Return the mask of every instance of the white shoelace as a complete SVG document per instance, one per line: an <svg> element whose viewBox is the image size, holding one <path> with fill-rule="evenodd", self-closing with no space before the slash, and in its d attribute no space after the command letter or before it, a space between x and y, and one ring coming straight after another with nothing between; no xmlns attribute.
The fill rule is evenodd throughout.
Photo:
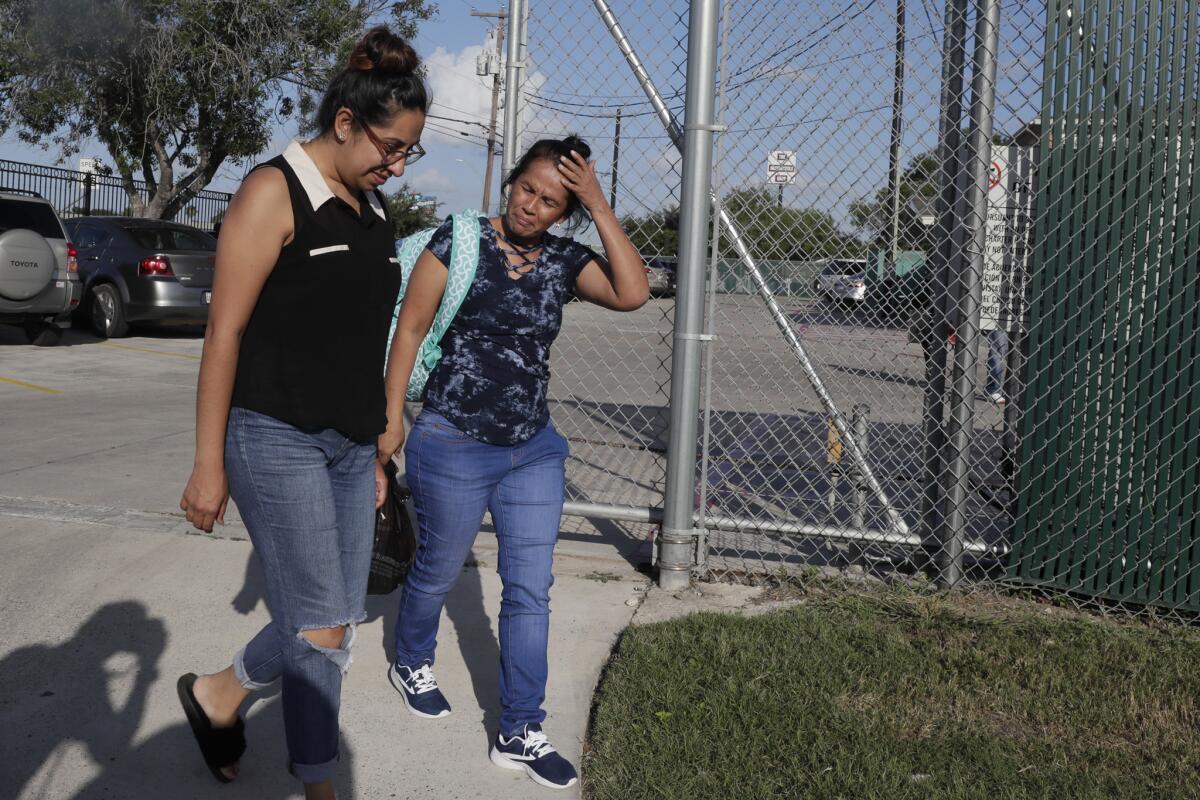
<svg viewBox="0 0 1200 800"><path fill-rule="evenodd" d="M426 664L414 671L410 671L410 679L414 692L418 694L437 689L438 687L436 680L429 665Z"/></svg>
<svg viewBox="0 0 1200 800"><path fill-rule="evenodd" d="M535 759L556 752L556 749L549 743L548 738L544 732L540 731L528 731L524 738L524 744L526 752L532 755Z"/></svg>

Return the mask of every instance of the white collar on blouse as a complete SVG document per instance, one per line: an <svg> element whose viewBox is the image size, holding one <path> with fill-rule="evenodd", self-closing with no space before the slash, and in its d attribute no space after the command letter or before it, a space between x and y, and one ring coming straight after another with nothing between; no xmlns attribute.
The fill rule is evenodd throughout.
<svg viewBox="0 0 1200 800"><path fill-rule="evenodd" d="M335 197L315 163L302 146L300 140L292 140L283 153L284 158L294 171L312 206L315 211ZM386 219L386 213L379 202L376 192L365 192L368 203L381 219Z"/></svg>

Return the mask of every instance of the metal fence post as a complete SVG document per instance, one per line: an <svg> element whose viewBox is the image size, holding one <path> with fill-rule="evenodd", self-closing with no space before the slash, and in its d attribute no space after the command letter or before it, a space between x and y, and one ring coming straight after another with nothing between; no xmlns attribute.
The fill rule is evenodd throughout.
<svg viewBox="0 0 1200 800"><path fill-rule="evenodd" d="M924 486L922 505L923 536L930 544L931 555L935 546L933 540L940 527L942 461L945 447L944 410L946 384L947 298L951 265L955 260L955 233L958 225L957 208L958 177L961 170L961 123L963 98L967 0L947 0L945 12L945 30L942 53L943 64L941 110L939 129L939 195L937 204L938 246L933 255L925 308L919 309L917 313L928 313L929 317L917 326L925 361L925 399L923 415L923 438L925 443Z"/></svg>
<svg viewBox="0 0 1200 800"><path fill-rule="evenodd" d="M962 559L967 523L967 505L971 465L977 371L988 200L988 185L993 129L1000 6L999 0L977 0L976 23L968 151L970 159L965 221L969 234L962 263L964 268L954 281L954 297L959 323L956 334L952 397L943 496L947 505L943 518L939 581L944 588L956 585L962 579Z"/></svg>
<svg viewBox="0 0 1200 800"><path fill-rule="evenodd" d="M527 0L509 0L508 18L515 34L510 36L507 43L505 81L505 98L502 140L502 174L500 179L502 184L516 164L519 154L519 136L522 81L525 68L524 31L527 9ZM501 208L504 205L502 192Z"/></svg>
<svg viewBox="0 0 1200 800"><path fill-rule="evenodd" d="M92 210L93 173L87 172L84 178L84 191L82 201L82 216L91 216Z"/></svg>
<svg viewBox="0 0 1200 800"><path fill-rule="evenodd" d="M710 197L715 111L715 81L718 20L718 0L691 0L690 9L681 198L677 283L671 377L671 409L663 524L660 537L659 584L663 589L676 589L688 586L694 553L694 513L699 403L704 314L706 251L709 229Z"/></svg>
<svg viewBox="0 0 1200 800"><path fill-rule="evenodd" d="M865 531L867 527L868 486L865 477L859 469L855 468L853 472L853 500L850 527L858 531ZM869 451L869 417L872 409L866 404L855 404L852 410L852 425L857 441L865 456ZM854 543L850 548L851 555L850 564L862 565L864 561L864 546Z"/></svg>

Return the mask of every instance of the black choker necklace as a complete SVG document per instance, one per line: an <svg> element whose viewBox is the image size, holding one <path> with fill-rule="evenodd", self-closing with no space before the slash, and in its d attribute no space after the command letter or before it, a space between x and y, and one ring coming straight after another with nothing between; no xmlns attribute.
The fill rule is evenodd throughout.
<svg viewBox="0 0 1200 800"><path fill-rule="evenodd" d="M503 231L504 226L501 222L501 230L496 231L498 237L512 249L510 253L520 259L522 263L514 266L510 260L508 270L509 276L515 279L527 275L536 265L538 259L530 254L541 249L543 245L541 238L532 245L522 245L511 240Z"/></svg>
<svg viewBox="0 0 1200 800"><path fill-rule="evenodd" d="M542 237L539 237L538 241L531 245L522 245L509 238L504 231L505 225L501 223L500 229L497 233L500 239L510 246L519 254L526 254L538 249L542 246Z"/></svg>

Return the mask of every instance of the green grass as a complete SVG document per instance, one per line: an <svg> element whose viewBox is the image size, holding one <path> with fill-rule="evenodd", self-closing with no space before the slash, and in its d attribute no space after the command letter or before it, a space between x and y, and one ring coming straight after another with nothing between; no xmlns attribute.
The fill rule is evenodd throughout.
<svg viewBox="0 0 1200 800"><path fill-rule="evenodd" d="M1102 620L1004 598L935 597L882 593L839 595L751 618L704 613L665 623L632 628L623 637L598 689L584 771L585 796L593 800L811 798L912 798L1189 799L1200 797L1200 632Z"/></svg>

